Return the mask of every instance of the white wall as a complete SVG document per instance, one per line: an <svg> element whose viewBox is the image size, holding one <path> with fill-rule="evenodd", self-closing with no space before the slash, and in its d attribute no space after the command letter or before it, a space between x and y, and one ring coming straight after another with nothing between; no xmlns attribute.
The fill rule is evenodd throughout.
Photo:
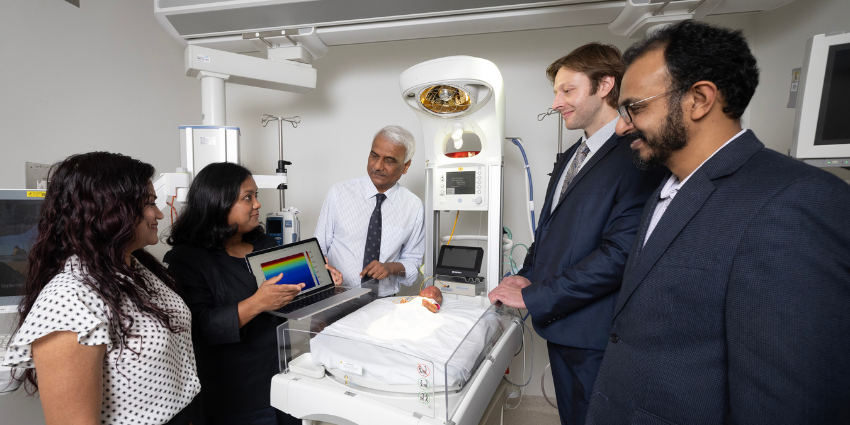
<svg viewBox="0 0 850 425"><path fill-rule="evenodd" d="M182 47L165 33L154 19L152 2L135 0L83 0L79 9L62 0L3 0L0 4L0 151L0 188L24 188L25 162L53 163L71 154L97 150L120 152L151 163L160 171L170 171L179 164L177 125L200 121L200 88L197 82L182 75ZM19 391L12 395L0 396L0 424L17 425L44 424L39 399Z"/></svg>
<svg viewBox="0 0 850 425"><path fill-rule="evenodd" d="M162 172L179 165L177 125L200 123L200 90L197 81L183 76L181 48L154 20L150 1L84 0L80 10L60 0L6 0L0 6L0 127L3 131L0 165L0 187L21 187L24 182L24 161L51 163L73 153L100 149L121 152L152 163ZM633 41L612 35L605 25L333 47L326 57L316 61L318 88L308 94L298 95L235 85L227 85L227 124L241 127L243 162L257 174L273 174L277 157L277 128L260 126L261 114L302 116L299 128L284 127L284 157L291 162L286 205L300 207L303 235L311 236L327 188L338 181L363 175L372 135L383 125L398 124L410 129L421 143L424 138L417 118L399 97L398 75L408 67L428 59L459 54L477 56L494 61L504 76L507 106L507 135L524 138L534 180L534 196L539 216L557 144L556 116L538 123L536 116L551 105L552 93L543 71L549 63L588 41L602 41L625 49ZM709 22L744 30L760 62L763 78L747 120L769 147L785 153L790 146L794 110L786 110L789 69L800 66L807 37L841 27L850 15L850 3L845 0L798 0L788 6L766 13L710 17ZM531 241L525 217L522 158L516 147L505 145L505 224L513 231L515 242L527 244ZM400 182L421 197L424 193L424 154L420 143L410 170ZM535 336L535 372L526 394L539 395L540 373L547 362L545 342ZM478 232L477 213L462 215L458 232ZM277 192L268 189L261 194L264 213L277 208ZM564 131L565 149L579 138L579 132ZM515 359L512 369L517 382L522 360ZM165 247L160 246L153 251L161 256ZM522 262L521 248L515 260Z"/></svg>
<svg viewBox="0 0 850 425"><path fill-rule="evenodd" d="M133 0L84 0L79 9L62 0L4 0L0 5L0 117L2 153L0 161L0 188L23 188L25 162L53 163L71 154L97 150L120 152L151 163L160 171L172 171L180 163L177 143L177 125L199 122L200 110L200 88L197 82L183 76L182 47L164 31L154 18L152 2Z"/></svg>

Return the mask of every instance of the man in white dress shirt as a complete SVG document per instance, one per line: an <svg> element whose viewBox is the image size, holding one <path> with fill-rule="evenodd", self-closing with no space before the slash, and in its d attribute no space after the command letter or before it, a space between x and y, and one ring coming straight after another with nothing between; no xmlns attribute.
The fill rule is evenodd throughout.
<svg viewBox="0 0 850 425"><path fill-rule="evenodd" d="M399 282L409 286L415 282L424 252L424 209L422 200L397 182L407 172L415 151L415 139L410 132L400 126L387 126L378 131L373 139L367 166L367 176L338 183L331 188L324 202L318 221L315 234L323 251L326 255L335 283L347 286L356 286L369 279L379 280L378 297L393 296L399 290Z"/></svg>

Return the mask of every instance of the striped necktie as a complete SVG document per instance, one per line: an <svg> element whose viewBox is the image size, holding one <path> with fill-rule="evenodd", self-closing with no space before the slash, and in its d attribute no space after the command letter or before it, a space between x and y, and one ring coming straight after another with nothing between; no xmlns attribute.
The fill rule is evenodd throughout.
<svg viewBox="0 0 850 425"><path fill-rule="evenodd" d="M584 140L577 149L578 152L575 157L566 174L563 185L560 192L558 203L560 203L565 195L568 187L580 168L590 150L587 146Z"/></svg>

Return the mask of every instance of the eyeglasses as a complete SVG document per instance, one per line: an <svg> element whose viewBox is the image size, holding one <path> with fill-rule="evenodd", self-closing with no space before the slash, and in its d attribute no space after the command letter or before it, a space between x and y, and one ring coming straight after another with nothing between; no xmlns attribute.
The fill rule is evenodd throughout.
<svg viewBox="0 0 850 425"><path fill-rule="evenodd" d="M632 118L630 114L629 108L637 104L662 96L675 92L675 89L656 95L634 102L627 105L620 106L616 109L619 115L627 125L632 123Z"/></svg>

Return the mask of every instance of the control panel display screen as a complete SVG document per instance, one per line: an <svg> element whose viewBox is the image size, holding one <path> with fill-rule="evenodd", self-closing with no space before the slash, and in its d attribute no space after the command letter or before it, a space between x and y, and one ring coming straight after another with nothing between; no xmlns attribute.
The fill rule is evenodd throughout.
<svg viewBox="0 0 850 425"><path fill-rule="evenodd" d="M475 171L462 171L458 172L446 172L446 194L464 195L473 194L475 193Z"/></svg>
<svg viewBox="0 0 850 425"><path fill-rule="evenodd" d="M267 220L267 230L266 228L267 233L273 233L278 234L282 233L282 220L278 219L270 219L272 220Z"/></svg>
<svg viewBox="0 0 850 425"><path fill-rule="evenodd" d="M473 249L446 249L441 258L441 265L444 267L452 267L466 269L474 269L478 258L478 251Z"/></svg>

